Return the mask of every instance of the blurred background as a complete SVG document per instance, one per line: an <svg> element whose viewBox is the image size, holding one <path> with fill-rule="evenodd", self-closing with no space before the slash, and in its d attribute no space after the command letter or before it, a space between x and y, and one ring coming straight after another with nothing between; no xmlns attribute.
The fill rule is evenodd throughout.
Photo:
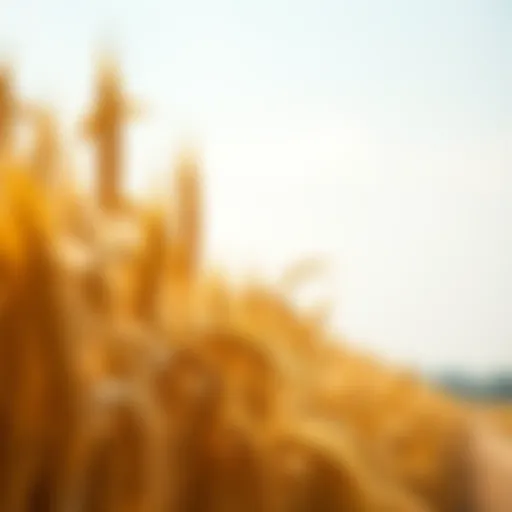
<svg viewBox="0 0 512 512"><path fill-rule="evenodd" d="M94 49L107 42L120 56L130 94L148 104L146 114L131 128L129 186L134 194L166 181L172 156L184 139L196 141L202 153L207 186L209 257L240 273L256 268L273 277L299 255L321 255L331 265L331 273L318 290L308 290L308 298L328 296L335 306L333 325L359 346L392 361L409 364L468 395L512 395L512 103L512 5L505 0L392 0L385 2L362 0L258 0L133 1L5 0L0 4L0 46L2 57L16 64L19 94L58 106L63 125L70 127L89 104Z"/></svg>

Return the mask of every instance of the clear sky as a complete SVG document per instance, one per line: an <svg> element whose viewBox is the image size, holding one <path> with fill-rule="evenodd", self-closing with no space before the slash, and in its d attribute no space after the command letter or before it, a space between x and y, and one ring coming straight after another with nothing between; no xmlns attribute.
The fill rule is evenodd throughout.
<svg viewBox="0 0 512 512"><path fill-rule="evenodd" d="M148 185L151 174L167 170L181 135L197 135L203 149L208 189L209 227L208 249L211 257L240 269L257 268L274 273L302 255L324 254L333 266L333 276L323 287L337 305L335 323L357 342L389 358L425 367L458 365L480 372L498 365L512 367L512 3L505 0L258 0L120 1L89 0L1 0L0 5L0 51L19 64L19 88L25 96L50 101L62 108L63 123L69 124L88 102L93 50L106 34L118 45L131 92L149 103L148 117L132 131L130 186L135 189Z"/></svg>

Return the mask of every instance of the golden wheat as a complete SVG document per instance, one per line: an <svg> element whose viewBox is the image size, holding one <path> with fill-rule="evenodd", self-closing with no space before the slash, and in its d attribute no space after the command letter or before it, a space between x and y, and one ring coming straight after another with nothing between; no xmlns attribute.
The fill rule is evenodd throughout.
<svg viewBox="0 0 512 512"><path fill-rule="evenodd" d="M289 270L275 289L255 282L233 287L225 275L207 268L202 258L201 179L196 156L184 153L177 162L169 217L156 201L134 204L122 195L122 127L130 108L122 95L120 75L114 65L100 69L95 109L84 123L84 132L94 140L97 156L95 197L69 187L70 168L62 177L56 121L46 110L33 110L37 138L29 157L17 154L13 132L17 109L9 71L0 75L0 470L0 511L9 512L81 510L85 512L220 511L386 511L407 512L459 510L464 498L464 441L470 414L466 407L430 388L417 377L356 352L332 337L325 327L324 311L298 312L287 297L303 281L323 269L317 261L301 262ZM496 411L500 423L505 427L510 411Z"/></svg>

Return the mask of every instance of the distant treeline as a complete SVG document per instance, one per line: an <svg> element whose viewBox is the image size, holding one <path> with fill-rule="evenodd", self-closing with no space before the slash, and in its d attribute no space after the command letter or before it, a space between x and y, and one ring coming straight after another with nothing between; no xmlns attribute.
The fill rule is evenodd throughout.
<svg viewBox="0 0 512 512"><path fill-rule="evenodd" d="M465 398L487 401L503 401L512 402L512 371L499 373L486 377L476 377L459 373L450 373L439 375L434 378L438 385L449 392Z"/></svg>

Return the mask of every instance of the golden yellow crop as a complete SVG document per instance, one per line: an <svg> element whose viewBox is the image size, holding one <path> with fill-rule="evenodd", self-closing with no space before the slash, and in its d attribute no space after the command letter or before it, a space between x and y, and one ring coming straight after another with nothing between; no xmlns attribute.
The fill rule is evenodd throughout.
<svg viewBox="0 0 512 512"><path fill-rule="evenodd" d="M62 167L57 125L50 111L37 107L30 112L37 134L30 154L18 154L14 137L17 108L9 72L0 73L0 512L93 512L378 511L387 512L458 511L470 492L464 442L473 410L432 389L414 375L355 352L326 332L323 309L306 315L293 307L289 296L300 283L324 269L318 261L304 261L289 269L275 290L256 282L233 286L226 275L208 267L202 256L202 226L201 175L196 155L184 154L178 160L168 209L154 200L135 203L123 196L123 125L134 109L124 97L117 68L105 65L99 71L95 106L82 127L94 145L96 192L92 198L73 187L72 169ZM510 431L510 411L495 411L503 427Z"/></svg>

